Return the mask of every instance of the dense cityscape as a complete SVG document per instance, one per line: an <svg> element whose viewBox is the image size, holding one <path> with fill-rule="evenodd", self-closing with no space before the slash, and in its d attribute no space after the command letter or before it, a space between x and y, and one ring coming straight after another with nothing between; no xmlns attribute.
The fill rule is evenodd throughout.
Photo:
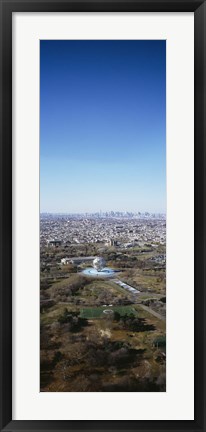
<svg viewBox="0 0 206 432"><path fill-rule="evenodd" d="M114 244L122 247L141 246L149 242L154 245L156 243L165 244L165 237L166 233L165 226L165 216L146 213L137 215L130 213L111 212L109 213L104 213L68 215L63 215L41 214L41 228L40 241L41 245L45 245L51 243L56 240L65 245L91 243L98 243L105 242L106 246Z"/></svg>

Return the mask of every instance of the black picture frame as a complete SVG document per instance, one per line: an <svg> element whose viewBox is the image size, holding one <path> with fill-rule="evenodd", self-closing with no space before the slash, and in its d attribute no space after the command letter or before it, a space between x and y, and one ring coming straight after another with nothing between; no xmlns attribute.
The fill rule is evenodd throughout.
<svg viewBox="0 0 206 432"><path fill-rule="evenodd" d="M12 0L0 0L1 57L1 93L0 102L1 106L0 127L1 134L0 159L0 170L1 176L0 199L1 212L0 227L1 242L0 253L0 273L1 277L0 296L1 317L0 324L1 352L0 363L1 384L0 397L0 425L2 431L83 431L87 430L102 431L127 431L131 430L142 431L206 431L205 383L206 371L204 363L205 355L205 347L206 321L204 311L206 315L205 298L205 255L206 237L205 233L206 181L206 148L205 144L206 136L206 9L205 0L152 0L106 1L35 0ZM176 421L132 421L108 421L32 421L18 421L12 420L12 274L11 270L12 256L12 12L69 12L71 11L80 12L86 11L101 12L194 12L195 34L195 96L194 100L195 142L194 149L195 161L194 165L195 181L195 198L194 202L195 220L195 278L194 282L195 292L194 310L195 314L195 415L194 420Z"/></svg>

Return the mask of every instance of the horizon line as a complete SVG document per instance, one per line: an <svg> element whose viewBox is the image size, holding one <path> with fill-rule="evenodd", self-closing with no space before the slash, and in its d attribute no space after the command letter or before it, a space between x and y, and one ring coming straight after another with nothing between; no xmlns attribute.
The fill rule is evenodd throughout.
<svg viewBox="0 0 206 432"><path fill-rule="evenodd" d="M166 210L165 212L159 211L122 211L116 210L118 211L110 210L108 211L93 211L87 212L89 211L82 212L84 211L79 212L75 212L55 211L40 211L40 214L62 214L69 215L69 214L73 215L75 214L81 215L89 214L87 215L96 214L103 214L110 213L108 214L115 213L120 213L125 214L130 213L138 215L139 214L157 214L166 215Z"/></svg>

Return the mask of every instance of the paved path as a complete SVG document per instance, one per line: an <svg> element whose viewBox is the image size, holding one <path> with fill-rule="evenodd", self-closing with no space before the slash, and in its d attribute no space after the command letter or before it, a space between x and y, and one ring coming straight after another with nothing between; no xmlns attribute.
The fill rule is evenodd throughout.
<svg viewBox="0 0 206 432"><path fill-rule="evenodd" d="M167 320L166 319L166 318L153 310L147 306L144 305L140 303L138 303L138 306L140 306L146 311L159 319L163 321Z"/></svg>
<svg viewBox="0 0 206 432"><path fill-rule="evenodd" d="M139 291L135 288L134 288L127 284L117 279L111 279L111 281L117 284L123 288L129 291L134 294L137 294L141 292Z"/></svg>
<svg viewBox="0 0 206 432"><path fill-rule="evenodd" d="M98 257L96 256L80 256L78 257L67 257L68 260L82 260L87 261L92 260Z"/></svg>

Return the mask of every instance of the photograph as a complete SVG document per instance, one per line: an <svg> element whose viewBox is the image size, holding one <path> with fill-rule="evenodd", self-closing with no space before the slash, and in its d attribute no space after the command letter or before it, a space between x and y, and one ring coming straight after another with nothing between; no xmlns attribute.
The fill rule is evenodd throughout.
<svg viewBox="0 0 206 432"><path fill-rule="evenodd" d="M206 145L206 93L205 88L206 66L206 0L123 1L41 0L10 1L0 0L1 37L1 71L2 106L0 121L2 125L0 202L2 207L0 230L1 243L0 324L1 353L0 360L0 431L55 432L73 431L206 432L205 365L205 267Z"/></svg>
<svg viewBox="0 0 206 432"><path fill-rule="evenodd" d="M40 285L39 303L40 313L40 392L166 392L166 206L166 40L114 39L94 40L42 40L40 42Z"/></svg>

